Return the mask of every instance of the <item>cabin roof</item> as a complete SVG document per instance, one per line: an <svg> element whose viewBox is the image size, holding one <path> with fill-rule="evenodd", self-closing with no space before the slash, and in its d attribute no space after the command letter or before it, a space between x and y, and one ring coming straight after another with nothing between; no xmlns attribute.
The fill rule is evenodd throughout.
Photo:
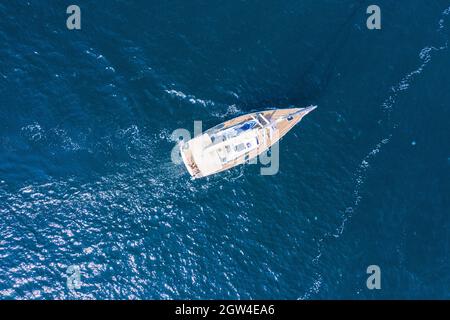
<svg viewBox="0 0 450 320"><path fill-rule="evenodd" d="M222 169L222 167L228 163L257 148L259 143L258 138L258 131L255 129L250 129L236 136L232 136L222 141L213 143L210 135L206 133L189 141L189 146L196 165L203 175L207 175Z"/></svg>
<svg viewBox="0 0 450 320"><path fill-rule="evenodd" d="M212 144L211 137L206 133L193 139L189 142L189 146L191 150L192 154L194 160L196 165L201 172L203 176L216 172L222 168L222 163L220 159L218 154L214 150L206 151L207 146Z"/></svg>

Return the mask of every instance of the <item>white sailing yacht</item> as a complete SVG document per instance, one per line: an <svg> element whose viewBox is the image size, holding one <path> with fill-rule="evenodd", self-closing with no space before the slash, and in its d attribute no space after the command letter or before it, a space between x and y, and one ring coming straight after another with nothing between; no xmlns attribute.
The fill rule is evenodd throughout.
<svg viewBox="0 0 450 320"><path fill-rule="evenodd" d="M244 163L256 157L275 143L299 122L306 115L318 106L311 106L306 108L300 108L278 109L252 113L240 116L222 123L208 130L201 135L180 144L180 150L183 161L190 175L195 178L199 178L214 174Z"/></svg>

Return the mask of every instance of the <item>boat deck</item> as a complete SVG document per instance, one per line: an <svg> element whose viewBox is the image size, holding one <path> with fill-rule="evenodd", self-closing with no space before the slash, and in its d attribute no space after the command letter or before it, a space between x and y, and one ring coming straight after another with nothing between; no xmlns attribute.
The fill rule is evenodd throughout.
<svg viewBox="0 0 450 320"><path fill-rule="evenodd" d="M204 134L212 135L221 131L252 119L257 119L261 125L256 129L252 129L252 131L257 130L258 147L251 150L223 164L213 172L209 172L204 176L227 170L240 164L247 162L268 150L271 146L277 142L308 113L313 109L309 108L302 109L296 108L290 109L283 109L269 110L261 112L248 114L229 120L221 124L206 131ZM188 141L188 147L182 147L181 151L183 159L190 174L195 178L203 177L201 169L196 165L191 147ZM206 145L203 150L207 150L210 146ZM196 154L202 151L196 149Z"/></svg>

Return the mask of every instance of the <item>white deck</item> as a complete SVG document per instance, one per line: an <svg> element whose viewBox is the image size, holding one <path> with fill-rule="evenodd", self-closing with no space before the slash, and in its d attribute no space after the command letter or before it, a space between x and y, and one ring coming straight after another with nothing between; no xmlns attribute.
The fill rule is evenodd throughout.
<svg viewBox="0 0 450 320"><path fill-rule="evenodd" d="M220 158L216 150L212 149L208 151L208 148L212 143L210 136L208 134L204 134L189 141L189 148L191 151L193 159L197 167L200 171L203 176L208 175L222 169L222 163Z"/></svg>

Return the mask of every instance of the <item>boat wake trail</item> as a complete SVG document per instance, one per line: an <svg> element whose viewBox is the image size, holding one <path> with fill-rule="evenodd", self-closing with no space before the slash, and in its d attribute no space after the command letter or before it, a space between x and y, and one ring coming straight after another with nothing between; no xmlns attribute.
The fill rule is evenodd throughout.
<svg viewBox="0 0 450 320"><path fill-rule="evenodd" d="M352 200L351 204L343 210L341 224L334 230L326 233L318 240L317 245L318 254L313 260L314 265L318 266L321 257L324 251L326 241L338 238L342 235L348 222L354 214L362 199L361 193L361 189L366 180L366 173L370 167L371 163L375 157L390 141L398 125L393 123L384 127L386 127L378 141L371 150L361 161L354 174L354 185ZM443 43L437 46L426 46L420 50L419 54L420 64L416 69L407 74L395 85L390 88L390 94L381 105L383 111L384 117L378 120L379 125L388 123L391 113L394 108L400 94L408 89L410 85L423 71L427 65L431 62L433 54L440 51L448 49L448 35L443 33L446 19L450 14L450 6L441 13L436 32L444 37ZM318 272L313 283L304 295L298 299L310 299L313 295L318 294L323 283L323 276Z"/></svg>
<svg viewBox="0 0 450 320"><path fill-rule="evenodd" d="M166 89L164 92L174 99L182 101L191 105L198 106L204 108L208 108L205 110L217 110L210 112L210 115L216 118L223 119L227 117L245 113L235 104L227 104L206 99L199 98L192 94L186 94L180 90L170 89L171 90Z"/></svg>

